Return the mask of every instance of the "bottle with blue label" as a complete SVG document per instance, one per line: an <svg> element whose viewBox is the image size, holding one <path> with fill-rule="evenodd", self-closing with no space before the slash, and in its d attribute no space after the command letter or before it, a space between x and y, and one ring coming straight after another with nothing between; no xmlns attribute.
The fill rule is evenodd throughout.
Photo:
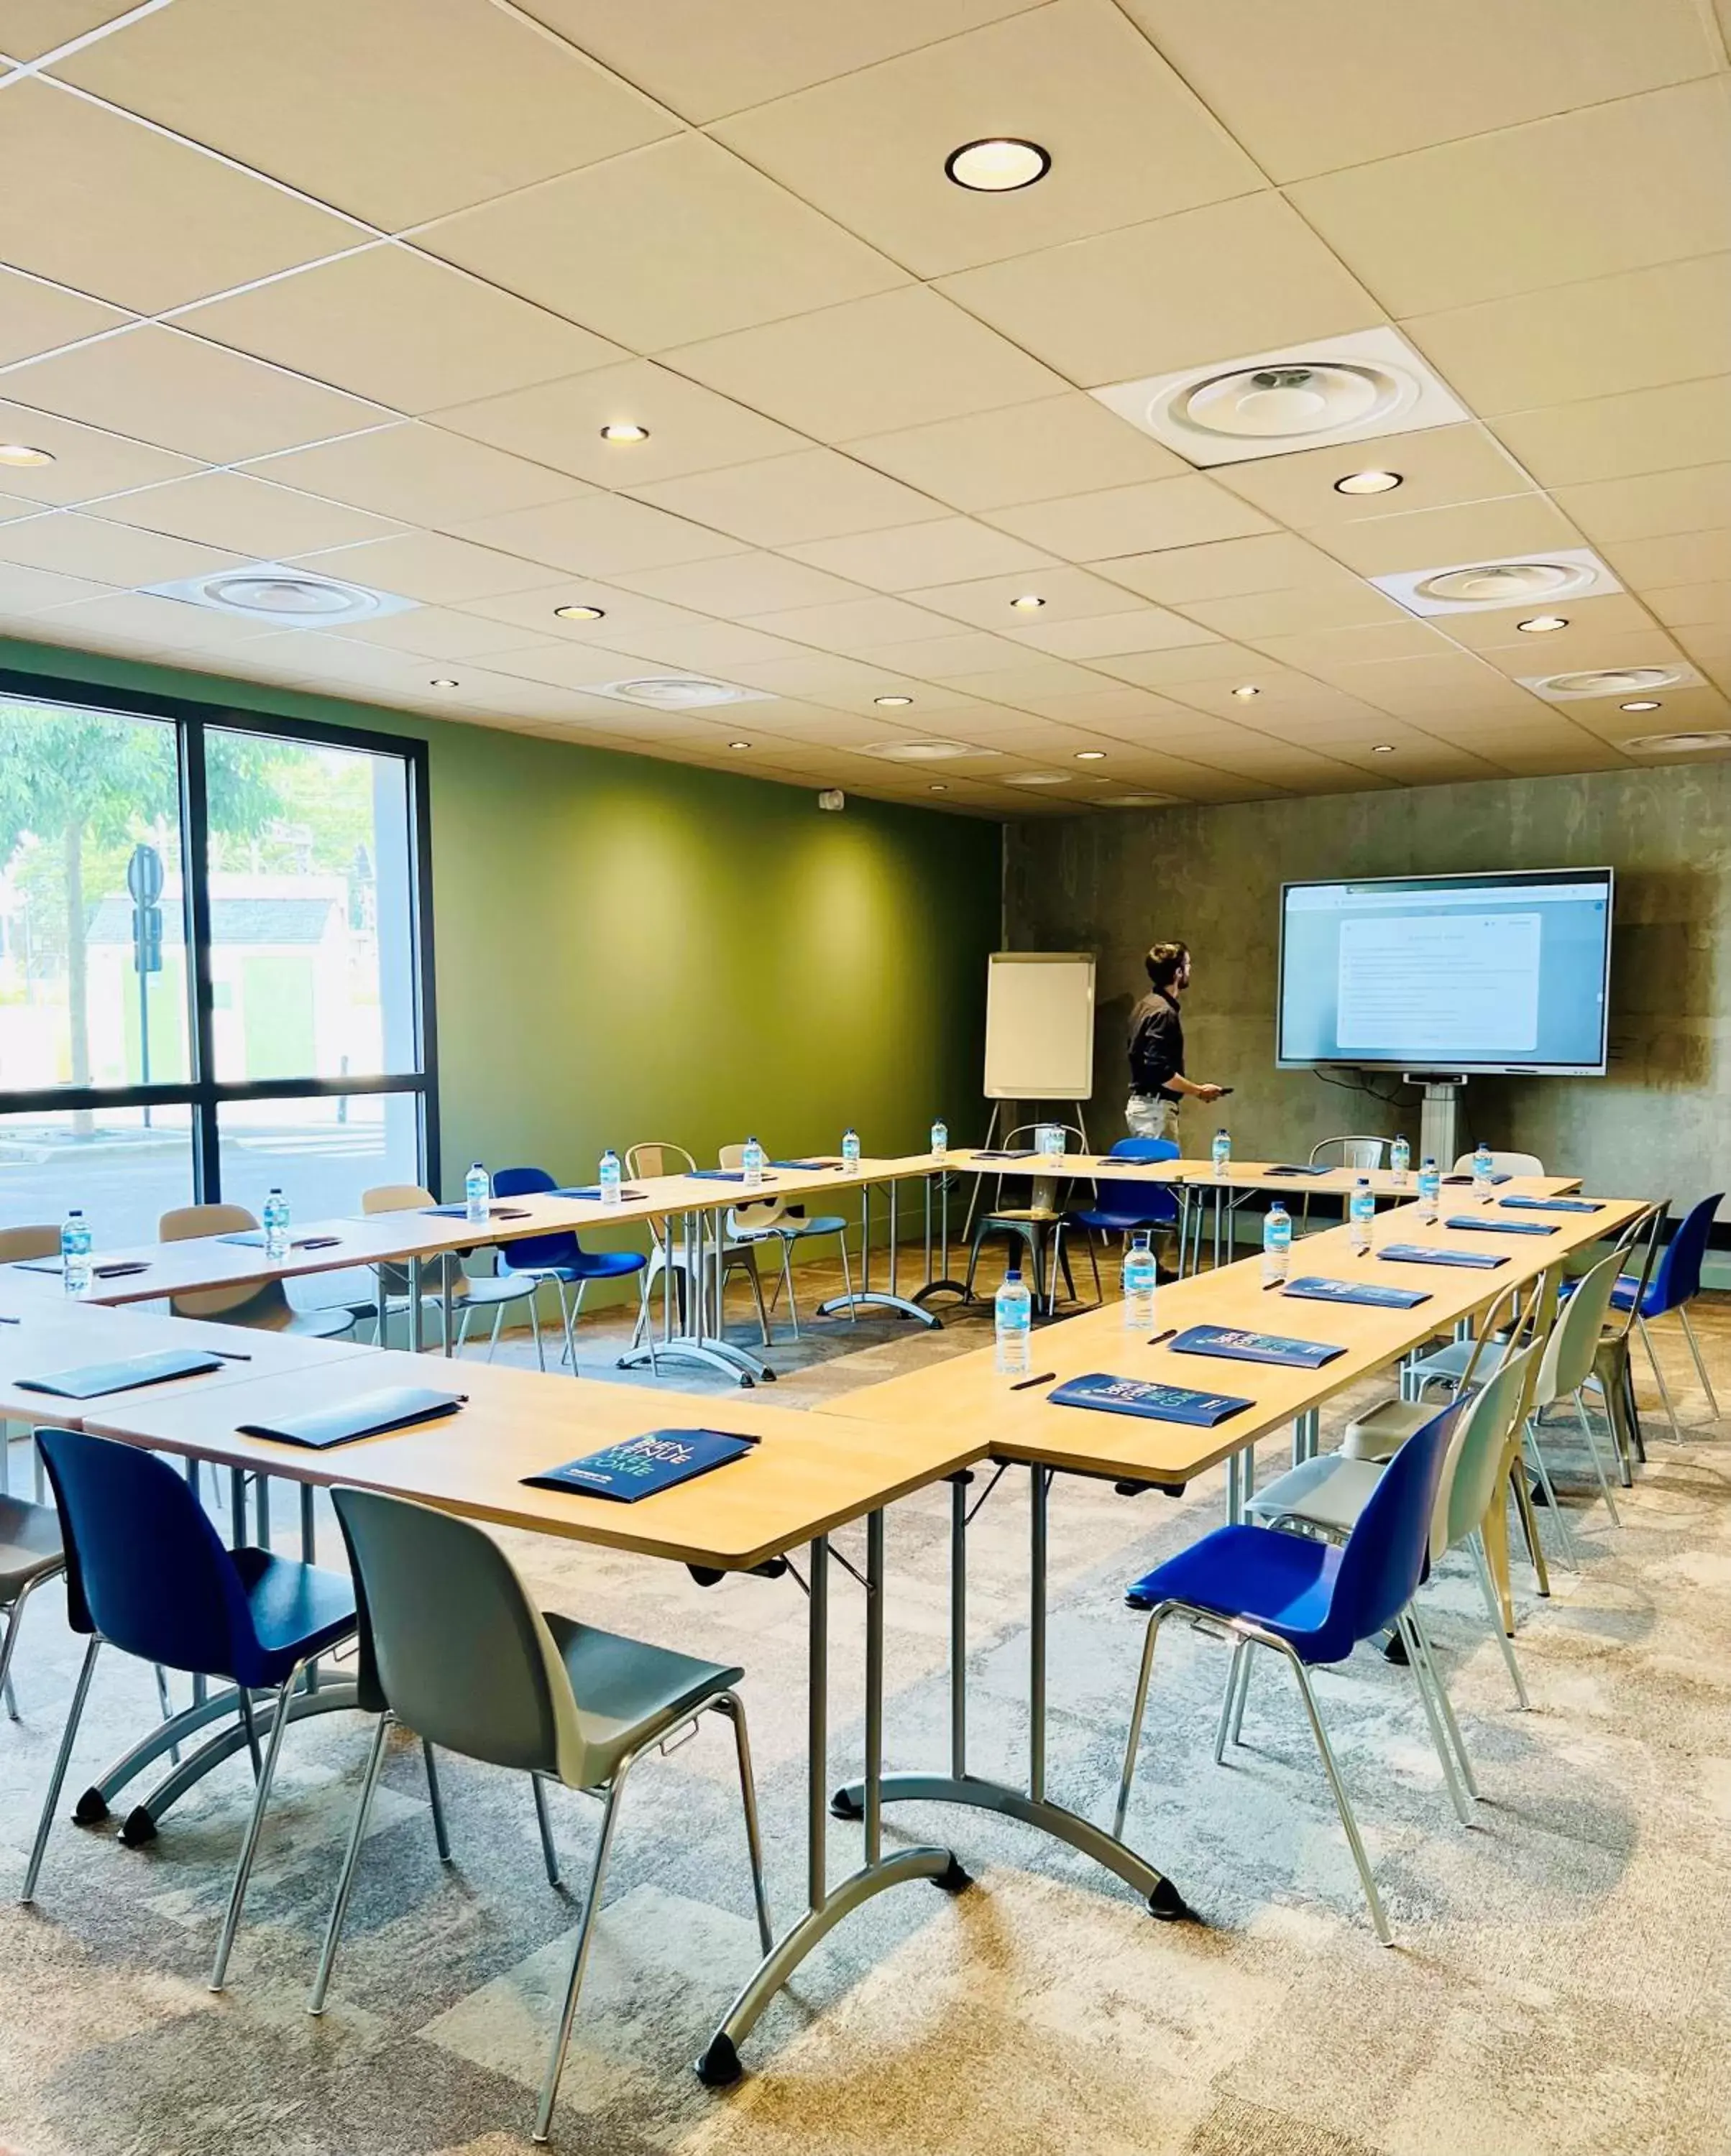
<svg viewBox="0 0 1731 2156"><path fill-rule="evenodd" d="M1022 1281L1019 1266L1012 1263L994 1298L995 1369L999 1375L1016 1379L1030 1374L1031 1358L1031 1296Z"/></svg>
<svg viewBox="0 0 1731 2156"><path fill-rule="evenodd" d="M89 1286L91 1276L92 1233L89 1221L80 1208L69 1209L61 1231L60 1243L64 1286L68 1294L80 1294Z"/></svg>
<svg viewBox="0 0 1731 2156"><path fill-rule="evenodd" d="M1211 1155L1213 1172L1216 1177L1225 1177L1230 1166L1231 1149L1230 1133L1223 1128L1216 1131L1212 1142Z"/></svg>
<svg viewBox="0 0 1731 2156"><path fill-rule="evenodd" d="M1037 1153L1044 1160L1055 1160L1061 1158L1066 1147L1066 1133L1062 1124L1045 1123L1036 1127L1035 1142Z"/></svg>
<svg viewBox="0 0 1731 2156"><path fill-rule="evenodd" d="M934 1159L942 1162L947 1158L948 1146L948 1135L947 1123L940 1119L934 1122L931 1128L929 1150Z"/></svg>
<svg viewBox="0 0 1731 2156"><path fill-rule="evenodd" d="M491 1194L491 1183L488 1173L481 1162L476 1161L471 1164L465 1180L465 1209L466 1219L472 1223L483 1223L488 1219Z"/></svg>
<svg viewBox="0 0 1731 2156"><path fill-rule="evenodd" d="M1439 1217L1441 1194L1441 1171L1434 1157L1426 1156L1422 1162L1417 1183L1418 1197L1418 1218L1425 1224L1434 1224Z"/></svg>
<svg viewBox="0 0 1731 2156"><path fill-rule="evenodd" d="M1354 1255L1366 1255L1371 1249L1375 1203L1369 1174L1359 1174L1349 1202L1349 1245Z"/></svg>
<svg viewBox="0 0 1731 2156"><path fill-rule="evenodd" d="M1495 1171L1494 1156L1490 1147L1481 1140L1475 1148L1472 1163L1472 1185L1475 1195L1487 1199L1492 1192Z"/></svg>
<svg viewBox="0 0 1731 2156"><path fill-rule="evenodd" d="M1266 1288L1284 1282L1288 1278L1292 1235L1292 1222L1286 1207L1277 1200L1271 1204L1266 1216L1263 1234L1262 1281Z"/></svg>
<svg viewBox="0 0 1731 2156"><path fill-rule="evenodd" d="M845 1131L841 1143L841 1158L845 1172L851 1174L859 1173L860 1157L860 1143L857 1132L851 1127Z"/></svg>
<svg viewBox="0 0 1731 2156"><path fill-rule="evenodd" d="M1121 1277L1123 1296L1123 1322L1126 1328L1148 1331L1154 1323L1158 1272L1148 1230L1138 1230L1124 1258Z"/></svg>
<svg viewBox="0 0 1731 2156"><path fill-rule="evenodd" d="M622 1183L622 1170L619 1158L612 1147L604 1150L599 1162L598 1178L600 1203L606 1207L616 1207L621 1204ZM759 1149L760 1168L759 1174L761 1180L761 1149Z"/></svg>
<svg viewBox="0 0 1731 2156"><path fill-rule="evenodd" d="M741 1164L745 1186L751 1188L760 1188L763 1183L765 1167L765 1153L761 1143L753 1137L749 1137L742 1150Z"/></svg>
<svg viewBox="0 0 1731 2156"><path fill-rule="evenodd" d="M263 1210L262 1223L266 1256L279 1260L286 1254L289 1246L290 1219L290 1205L280 1187L272 1187L269 1191Z"/></svg>
<svg viewBox="0 0 1731 2156"><path fill-rule="evenodd" d="M1411 1154L1409 1142L1404 1135L1396 1135L1391 1145L1389 1160L1391 1177L1396 1187L1405 1188L1410 1169Z"/></svg>

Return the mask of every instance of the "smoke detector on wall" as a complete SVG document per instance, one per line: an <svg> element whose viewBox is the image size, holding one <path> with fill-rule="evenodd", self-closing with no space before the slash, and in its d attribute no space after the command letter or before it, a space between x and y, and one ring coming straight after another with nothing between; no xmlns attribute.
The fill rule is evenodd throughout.
<svg viewBox="0 0 1731 2156"><path fill-rule="evenodd" d="M1370 577L1368 581L1411 612L1422 616L1490 610L1619 592L1622 587L1605 563L1589 549L1558 549L1541 556L1497 557Z"/></svg>
<svg viewBox="0 0 1731 2156"><path fill-rule="evenodd" d="M146 593L285 629L326 629L357 621L378 619L416 608L417 601L272 561L143 588Z"/></svg>
<svg viewBox="0 0 1731 2156"><path fill-rule="evenodd" d="M652 709L675 711L758 701L773 701L769 692L699 676L671 675L635 677L597 685L585 685L584 692Z"/></svg>
<svg viewBox="0 0 1731 2156"><path fill-rule="evenodd" d="M1206 467L1458 423L1471 415L1396 331L1383 327L1092 390L1097 399L1196 465Z"/></svg>
<svg viewBox="0 0 1731 2156"><path fill-rule="evenodd" d="M1703 678L1695 667L1679 662L1667 665L1572 671L1538 677L1521 677L1519 685L1549 700L1563 701L1605 697L1644 697L1666 690L1703 686Z"/></svg>

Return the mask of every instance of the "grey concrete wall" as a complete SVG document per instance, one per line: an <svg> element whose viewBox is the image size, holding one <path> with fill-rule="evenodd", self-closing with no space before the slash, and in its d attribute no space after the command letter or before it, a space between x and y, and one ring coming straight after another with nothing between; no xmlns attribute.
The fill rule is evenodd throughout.
<svg viewBox="0 0 1731 2156"><path fill-rule="evenodd" d="M1192 946L1195 978L1184 1007L1189 1075L1235 1086L1222 1112L1194 1106L1185 1111L1185 1150L1203 1151L1216 1119L1227 1121L1242 1158L1300 1158L1316 1138L1350 1131L1418 1133L1417 1096L1387 1077L1368 1081L1396 1103L1273 1065L1280 884L1289 880L1611 864L1617 874L1608 1075L1601 1080L1475 1080L1466 1092L1462 1138L1529 1151L1603 1188L1687 1199L1731 1183L1731 958L1721 947L1731 915L1731 762L1025 822L1006 831L1005 917L1008 948L1093 950L1098 960L1098 1034L1091 1133L1099 1143L1122 1133L1125 1019L1144 982L1141 957L1151 940L1175 936Z"/></svg>

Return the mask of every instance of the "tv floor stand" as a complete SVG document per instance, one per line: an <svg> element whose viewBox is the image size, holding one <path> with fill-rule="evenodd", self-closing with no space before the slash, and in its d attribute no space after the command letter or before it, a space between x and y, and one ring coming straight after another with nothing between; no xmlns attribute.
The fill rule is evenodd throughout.
<svg viewBox="0 0 1731 2156"><path fill-rule="evenodd" d="M1446 1173L1451 1168L1461 1149L1459 1140L1460 1096L1468 1081L1466 1074L1403 1073L1404 1082L1421 1089L1422 1097L1419 1158L1434 1157Z"/></svg>

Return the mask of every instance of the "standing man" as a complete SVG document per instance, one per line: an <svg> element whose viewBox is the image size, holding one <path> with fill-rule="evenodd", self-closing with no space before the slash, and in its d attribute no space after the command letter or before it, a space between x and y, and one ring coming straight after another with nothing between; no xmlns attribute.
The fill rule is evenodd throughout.
<svg viewBox="0 0 1731 2156"><path fill-rule="evenodd" d="M1125 1117L1132 1136L1176 1139L1179 1105L1184 1096L1212 1103L1227 1090L1216 1084L1192 1082L1184 1074L1185 1052L1179 997L1190 985L1190 957L1186 945L1178 942L1160 942L1150 947L1144 962L1151 988L1135 1005L1130 1018L1128 1048L1130 1088Z"/></svg>

